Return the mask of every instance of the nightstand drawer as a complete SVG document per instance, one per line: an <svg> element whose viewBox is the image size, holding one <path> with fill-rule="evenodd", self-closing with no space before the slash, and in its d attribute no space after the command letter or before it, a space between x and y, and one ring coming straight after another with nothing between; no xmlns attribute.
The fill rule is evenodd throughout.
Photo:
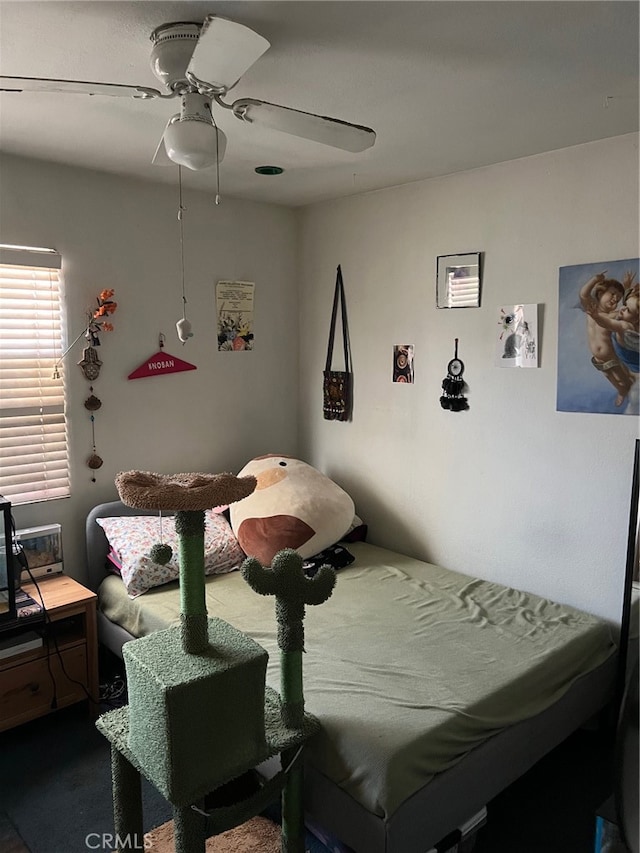
<svg viewBox="0 0 640 853"><path fill-rule="evenodd" d="M4 670L0 675L0 730L29 720L49 711L54 694L53 686L47 663L47 658L44 656L36 660ZM87 659L86 644L82 644L61 650L64 672L57 653L54 648L49 658L50 667L55 679L57 706L62 707L87 697L82 685L87 686Z"/></svg>

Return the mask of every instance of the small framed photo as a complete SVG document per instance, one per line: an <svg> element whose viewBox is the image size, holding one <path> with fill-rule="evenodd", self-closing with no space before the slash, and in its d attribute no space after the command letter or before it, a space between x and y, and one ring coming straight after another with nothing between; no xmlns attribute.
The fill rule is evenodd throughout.
<svg viewBox="0 0 640 853"><path fill-rule="evenodd" d="M464 254L445 255L437 257L437 273L436 304L438 308L464 308L480 306L481 286L481 253L468 253Z"/></svg>
<svg viewBox="0 0 640 853"><path fill-rule="evenodd" d="M413 384L414 380L414 346L406 344L404 345L394 345L393 350L393 368L392 381L396 383L404 383Z"/></svg>

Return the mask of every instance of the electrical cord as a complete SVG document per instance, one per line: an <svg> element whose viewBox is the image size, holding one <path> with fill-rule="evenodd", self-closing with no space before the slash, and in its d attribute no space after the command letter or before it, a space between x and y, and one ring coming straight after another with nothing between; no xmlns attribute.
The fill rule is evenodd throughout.
<svg viewBox="0 0 640 853"><path fill-rule="evenodd" d="M46 633L47 638L52 641L63 673L70 682L81 687L87 698L92 704L99 705L99 699L92 697L84 683L70 676L65 667L64 661L59 647L53 622L45 605L40 587L29 567L27 565L26 570L30 578L38 593L48 631ZM52 701L51 708L53 709L57 708L57 700L55 680L54 678L54 697ZM51 651L49 643L47 643L47 662L51 673L49 661Z"/></svg>
<svg viewBox="0 0 640 853"><path fill-rule="evenodd" d="M32 581L34 581L23 547L18 540L15 521L11 514L12 542L12 554L13 558L22 569L28 573ZM47 668L52 687L52 699L50 707L52 710L57 709L57 686L51 665L51 653L50 648L46 640L46 631L38 631L46 644L46 660ZM20 576L18 575L14 565L12 564L11 569L14 579L14 588L17 590L20 586ZM40 599L42 612L46 622L47 613L39 587L35 583Z"/></svg>
<svg viewBox="0 0 640 853"><path fill-rule="evenodd" d="M99 698L92 697L85 684L69 675L65 666L63 657L58 644L53 621L45 605L41 589L29 566L24 550L18 540L14 517L11 515L12 537L12 549L13 555L22 569L26 571L37 592L45 623L45 628L42 634L46 647L46 660L48 672L52 684L53 694L50 707L53 711L58 708L58 702L57 685L51 665L51 641L55 649L61 669L68 681L81 687L87 698L94 705L99 705Z"/></svg>

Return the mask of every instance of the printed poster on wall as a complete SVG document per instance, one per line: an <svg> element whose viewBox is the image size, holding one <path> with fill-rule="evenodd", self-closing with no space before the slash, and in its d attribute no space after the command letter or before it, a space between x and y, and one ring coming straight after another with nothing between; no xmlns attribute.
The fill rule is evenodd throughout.
<svg viewBox="0 0 640 853"><path fill-rule="evenodd" d="M252 350L254 344L253 323L255 283L243 281L218 281L216 285L216 302L218 351L235 351Z"/></svg>
<svg viewBox="0 0 640 853"><path fill-rule="evenodd" d="M560 267L559 274L557 411L617 414L636 414L640 413L638 376L639 368L639 291L638 280L639 258Z"/></svg>
<svg viewBox="0 0 640 853"><path fill-rule="evenodd" d="M519 304L515 305L503 306L499 309L498 330L496 341L495 363L497 367L517 368L535 368L539 366L538 355L538 304Z"/></svg>

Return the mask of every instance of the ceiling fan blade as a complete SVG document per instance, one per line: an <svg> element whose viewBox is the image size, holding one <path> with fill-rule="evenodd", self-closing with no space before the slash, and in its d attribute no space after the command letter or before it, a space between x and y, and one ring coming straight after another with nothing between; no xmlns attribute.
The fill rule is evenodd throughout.
<svg viewBox="0 0 640 853"><path fill-rule="evenodd" d="M211 15L206 18L186 72L188 79L221 94L233 87L244 74L270 46L269 41L248 27L215 15Z"/></svg>
<svg viewBox="0 0 640 853"><path fill-rule="evenodd" d="M156 97L166 97L159 91L152 88L141 86L94 82L6 76L0 76L0 92L45 92L126 97L145 99Z"/></svg>
<svg viewBox="0 0 640 853"><path fill-rule="evenodd" d="M254 99L239 99L230 106L235 116L254 125L277 130L354 153L361 152L371 147L375 143L376 133L370 128L350 123L341 120L309 113Z"/></svg>

